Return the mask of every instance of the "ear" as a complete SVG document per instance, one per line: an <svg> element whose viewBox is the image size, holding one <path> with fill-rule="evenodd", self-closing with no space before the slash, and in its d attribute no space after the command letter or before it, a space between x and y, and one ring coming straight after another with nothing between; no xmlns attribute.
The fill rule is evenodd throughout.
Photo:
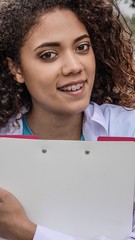
<svg viewBox="0 0 135 240"><path fill-rule="evenodd" d="M6 60L6 64L8 67L11 73L14 77L15 81L17 81L19 83L24 83L24 80L21 68L14 63L11 59L7 57Z"/></svg>

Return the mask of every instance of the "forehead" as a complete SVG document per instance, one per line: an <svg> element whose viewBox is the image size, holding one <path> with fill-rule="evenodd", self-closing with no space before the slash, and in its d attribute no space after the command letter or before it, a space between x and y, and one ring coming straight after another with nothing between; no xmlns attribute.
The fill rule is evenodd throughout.
<svg viewBox="0 0 135 240"><path fill-rule="evenodd" d="M41 16L37 25L35 26L30 35L30 39L34 42L34 40L39 42L40 45L40 41L61 41L65 39L66 38L70 39L71 38L76 38L80 35L88 33L85 26L71 10L63 9L54 9L52 12L46 13Z"/></svg>

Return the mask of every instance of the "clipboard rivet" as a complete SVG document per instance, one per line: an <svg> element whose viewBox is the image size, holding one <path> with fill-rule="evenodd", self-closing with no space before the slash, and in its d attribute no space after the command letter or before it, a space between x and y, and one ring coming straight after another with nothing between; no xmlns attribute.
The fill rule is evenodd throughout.
<svg viewBox="0 0 135 240"><path fill-rule="evenodd" d="M47 149L42 149L42 153L47 153Z"/></svg>
<svg viewBox="0 0 135 240"><path fill-rule="evenodd" d="M88 155L90 154L90 151L89 150L85 150L85 154Z"/></svg>

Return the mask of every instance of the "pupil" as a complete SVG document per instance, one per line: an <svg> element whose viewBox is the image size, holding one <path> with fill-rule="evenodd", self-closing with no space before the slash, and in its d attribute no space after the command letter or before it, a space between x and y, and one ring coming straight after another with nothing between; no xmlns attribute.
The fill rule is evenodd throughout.
<svg viewBox="0 0 135 240"><path fill-rule="evenodd" d="M79 50L83 50L84 48L84 46L82 45L78 47L81 49Z"/></svg>
<svg viewBox="0 0 135 240"><path fill-rule="evenodd" d="M51 57L51 53L49 52L48 51L45 55L46 58L50 58Z"/></svg>

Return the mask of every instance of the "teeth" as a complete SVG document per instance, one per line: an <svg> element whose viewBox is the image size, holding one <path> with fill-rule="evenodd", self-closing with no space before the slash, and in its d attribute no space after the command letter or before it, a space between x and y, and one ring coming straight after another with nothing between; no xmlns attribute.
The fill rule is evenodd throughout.
<svg viewBox="0 0 135 240"><path fill-rule="evenodd" d="M72 86L72 91L75 91L77 88L77 86L75 85Z"/></svg>
<svg viewBox="0 0 135 240"><path fill-rule="evenodd" d="M66 87L60 88L60 90L65 91L74 91L78 90L84 86L84 83L79 84L73 85Z"/></svg>
<svg viewBox="0 0 135 240"><path fill-rule="evenodd" d="M71 91L71 87L69 85L67 88L68 91Z"/></svg>

